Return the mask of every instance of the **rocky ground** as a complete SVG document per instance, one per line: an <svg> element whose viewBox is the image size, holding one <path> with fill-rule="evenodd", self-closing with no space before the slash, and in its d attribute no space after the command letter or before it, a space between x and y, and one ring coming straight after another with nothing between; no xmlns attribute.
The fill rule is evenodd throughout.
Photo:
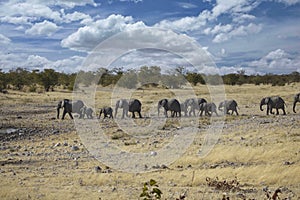
<svg viewBox="0 0 300 200"><path fill-rule="evenodd" d="M276 194L281 199L300 199L300 114L294 114L272 116L244 114L237 116L227 116L222 133L215 148L204 158L199 159L196 155L203 143L204 135L197 135L194 141L181 158L170 165L157 165L147 166L155 171L144 173L130 173L122 172L109 167L95 159L87 149L81 138L73 121L68 118L62 121L55 118L55 110L56 100L45 103L24 102L19 104L9 103L0 105L0 174L1 186L0 199L127 199L138 199L144 182L155 179L163 193L163 199L220 199L224 196L230 199L268 199L277 198ZM123 132L114 121L100 120L99 125L107 131L107 136L111 142L129 151L148 151L155 152L174 136L172 133L188 126L188 122L193 118L184 118L184 123L179 126L173 121L168 123L157 132L152 133L155 137L138 140ZM198 129L205 132L210 124L210 120L207 116L199 119ZM137 124L149 123L145 119L137 120Z"/></svg>

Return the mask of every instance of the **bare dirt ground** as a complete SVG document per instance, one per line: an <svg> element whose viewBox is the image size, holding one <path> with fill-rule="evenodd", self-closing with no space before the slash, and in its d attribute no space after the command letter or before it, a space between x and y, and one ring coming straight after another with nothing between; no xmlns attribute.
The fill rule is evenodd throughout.
<svg viewBox="0 0 300 200"><path fill-rule="evenodd" d="M300 199L300 103L297 107L298 114L292 113L292 107L293 95L299 92L300 84L292 84L281 87L245 85L241 86L226 86L226 97L236 99L239 105L239 116L227 116L225 122L222 133L217 143L209 154L201 159L197 154L202 145L206 130L210 123L210 117L203 117L199 119L199 130L204 134L198 134L191 145L183 155L169 166L147 166L158 170L144 173L128 173L115 170L98 161L89 152L77 132L74 122L67 117L64 121L56 119L55 108L57 101L66 97L71 98L72 94L67 92L35 93L26 93L11 91L7 94L0 94L0 142L0 178L1 184L0 199L139 199L144 182L155 179L163 193L162 199L175 199L184 194L187 199L221 199L223 195L231 199L267 199L267 193L273 194L276 189L280 188L279 199ZM176 126L176 119L167 122L165 126L153 133L154 137L140 141L121 131L113 120L98 120L99 125L106 130L109 140L127 151L155 151L160 148L173 137L172 133L181 127ZM267 116L259 110L259 103L261 98L270 95L281 95L287 104L287 115L273 115ZM136 92L134 96L142 101L144 110L149 110L153 103L163 96L168 97L173 96L166 90L152 88ZM109 104L111 88L98 88L96 103L100 107ZM205 86L196 86L195 91L198 96L209 98L209 94ZM182 127L186 127L194 118L184 118ZM135 119L135 124L149 123L144 119Z"/></svg>

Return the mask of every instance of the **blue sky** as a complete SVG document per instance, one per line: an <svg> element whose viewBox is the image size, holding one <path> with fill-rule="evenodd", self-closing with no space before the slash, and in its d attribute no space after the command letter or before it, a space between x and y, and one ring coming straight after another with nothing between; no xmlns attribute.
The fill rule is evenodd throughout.
<svg viewBox="0 0 300 200"><path fill-rule="evenodd" d="M27 68L27 70L52 68L58 71L69 72L75 72L82 69L81 65L97 45L114 35L124 31L129 31L151 27L174 31L177 35L184 35L198 42L201 46L212 58L217 65L201 68L201 72L208 73L234 73L240 70L245 70L247 74L255 74L274 73L278 74L289 73L296 71L300 72L300 0L262 0L258 1L246 0L189 0L185 1L171 0L71 0L12 0L8 1L2 0L0 4L0 69L7 71L19 67ZM166 55L157 56L158 51L141 51L132 53L129 58L119 59L118 64L130 67L133 63L137 65L173 65L175 59L180 66L185 63ZM166 41L166 35L148 34L147 40L152 41L154 47ZM184 48L184 43L180 44Z"/></svg>

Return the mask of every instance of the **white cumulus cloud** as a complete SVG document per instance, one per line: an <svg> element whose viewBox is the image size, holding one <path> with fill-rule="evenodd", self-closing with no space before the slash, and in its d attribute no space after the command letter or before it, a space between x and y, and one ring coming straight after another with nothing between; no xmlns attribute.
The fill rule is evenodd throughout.
<svg viewBox="0 0 300 200"><path fill-rule="evenodd" d="M206 25L208 19L210 19L210 12L206 10L202 12L197 16L195 17L189 17L191 16L186 17L171 21L169 20L163 20L155 25L155 27L170 29L183 32L188 31L193 31L198 30Z"/></svg>
<svg viewBox="0 0 300 200"><path fill-rule="evenodd" d="M221 33L225 33L224 32L226 33L232 30L233 28L231 24L229 24L223 25L219 24L215 26L216 27L210 28L210 27L205 29L204 32L205 34L209 35L213 35Z"/></svg>
<svg viewBox="0 0 300 200"><path fill-rule="evenodd" d="M246 13L252 10L259 5L259 1L247 0L225 0L227 1L221 0L217 0L216 3L216 4L212 10L212 14L214 18L216 18L221 15L225 13Z"/></svg>
<svg viewBox="0 0 300 200"><path fill-rule="evenodd" d="M277 50L272 51L258 60L253 61L249 63L249 66L258 68L261 71L267 71L271 73L280 73L284 68L286 72L291 72L296 71L300 72L300 55L292 55L288 53L281 49L277 49Z"/></svg>
<svg viewBox="0 0 300 200"><path fill-rule="evenodd" d="M0 35L0 44L9 44L11 41L9 38L1 34Z"/></svg>
<svg viewBox="0 0 300 200"><path fill-rule="evenodd" d="M216 35L213 40L214 43L219 43L224 42L234 37L245 36L249 35L250 34L254 34L259 33L262 29L262 25L259 24L259 25L253 23L249 23L249 24L245 26L246 25L241 25L234 29L228 32L222 32Z"/></svg>
<svg viewBox="0 0 300 200"><path fill-rule="evenodd" d="M122 31L127 30L146 27L144 23L140 21L138 22L134 22L133 18L130 16L114 15L114 14L104 19L98 20L78 29L76 32L68 36L67 38L63 39L61 43L62 47L66 47L74 50L83 51L89 51L102 41L111 36Z"/></svg>
<svg viewBox="0 0 300 200"><path fill-rule="evenodd" d="M50 22L46 20L42 22L34 24L31 28L25 31L26 34L35 35L45 35L50 36L60 28L54 23Z"/></svg>
<svg viewBox="0 0 300 200"><path fill-rule="evenodd" d="M45 18L50 19L56 21L61 21L61 17L59 12L57 11L53 11L52 9L45 5L41 4L37 4L25 2L16 2L12 1L1 5L0 12L0 16L5 17L5 16L14 17L16 16L25 17L26 21L24 22L27 22L29 18L30 19L34 20L42 18Z"/></svg>
<svg viewBox="0 0 300 200"><path fill-rule="evenodd" d="M1 18L0 17L0 21L3 22L14 24L30 24L30 20L31 21L35 18L31 17L23 16L18 17L12 16L5 16Z"/></svg>
<svg viewBox="0 0 300 200"><path fill-rule="evenodd" d="M295 4L300 3L300 0L275 0L276 2L283 3L290 6L290 5L294 5Z"/></svg>

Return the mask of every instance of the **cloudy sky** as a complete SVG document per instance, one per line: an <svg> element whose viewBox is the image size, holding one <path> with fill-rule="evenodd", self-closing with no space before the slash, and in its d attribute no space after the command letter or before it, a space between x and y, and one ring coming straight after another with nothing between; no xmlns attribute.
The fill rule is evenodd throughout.
<svg viewBox="0 0 300 200"><path fill-rule="evenodd" d="M203 72L212 73L219 72L223 74L235 72L242 69L248 74L265 73L272 73L281 74L296 71L300 72L300 0L261 0L257 1L247 0L138 0L12 0L8 1L2 0L0 4L0 69L6 71L20 67L30 70L37 69L53 68L57 71L70 72L75 72L82 69L82 64L98 45L115 35L127 31L131 31L135 33L134 37L141 36L140 31L133 31L148 28L154 28L166 30L172 30L175 34L147 33L142 41L152 42L151 48L155 49L157 44L158 50L162 43L169 46L172 42L181 46L187 57L194 52L187 52L186 42L182 41L181 35L196 42L209 54L216 64L215 68L210 66L206 68L202 68ZM172 65L175 60L181 66L181 61L172 57L170 52L149 50L143 50L141 45L141 50L131 52L114 62L119 65L130 66L134 63L138 65ZM127 42L126 38L118 43Z"/></svg>

